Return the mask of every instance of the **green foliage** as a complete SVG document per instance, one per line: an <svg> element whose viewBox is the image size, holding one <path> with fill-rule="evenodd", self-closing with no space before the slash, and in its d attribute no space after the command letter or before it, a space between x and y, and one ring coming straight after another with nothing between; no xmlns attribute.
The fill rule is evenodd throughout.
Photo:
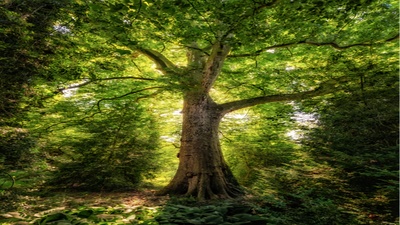
<svg viewBox="0 0 400 225"><path fill-rule="evenodd" d="M328 224L359 224L354 214L348 212L344 207L343 197L341 191L343 187L340 180L333 176L330 168L316 163L302 161L304 162L291 162L292 165L264 171L261 177L265 180L257 182L254 186L254 190L261 196L256 199L257 205L270 215L268 224L299 224L303 225L312 224L317 224L321 225ZM307 165L309 170L304 170Z"/></svg>
<svg viewBox="0 0 400 225"><path fill-rule="evenodd" d="M90 224L102 224L106 225L119 224L136 224L153 225L158 224L153 219L157 211L157 208L145 207L111 207L107 208L103 207L87 207L83 206L76 209L62 211L48 214L34 220L33 224L37 225L54 224L73 224L77 225Z"/></svg>
<svg viewBox="0 0 400 225"><path fill-rule="evenodd" d="M295 147L294 143L290 141L286 134L294 125L290 118L293 112L292 106L287 104L277 103L257 107L252 111L235 114L231 117L228 116L223 122L221 126L221 131L223 135L222 142L227 160L234 174L238 178L239 182L247 186L251 186L261 178L259 176L262 169L279 167L289 162L295 157ZM243 119L236 119L235 116L244 117Z"/></svg>
<svg viewBox="0 0 400 225"><path fill-rule="evenodd" d="M168 204L163 207L126 207L121 206L104 208L105 207L80 207L75 209L49 213L42 216L34 220L32 224L58 224L62 223L69 224L154 224L200 224L219 224L229 225L252 224L265 224L266 218L256 212L252 206L240 204L237 202L224 201L224 202L200 206L189 206L172 204Z"/></svg>
<svg viewBox="0 0 400 225"><path fill-rule="evenodd" d="M315 129L311 130L304 144L310 149L311 153L317 160L326 162L337 170L337 176L344 180L348 186L346 190L350 191L352 200L358 209L367 214L373 214L381 220L394 221L398 214L398 165L399 161L398 142L398 108L398 86L397 75L386 74L379 80L366 76L364 85L359 89L353 86L348 93L344 93L327 100L326 104L319 106L320 110L319 126Z"/></svg>
<svg viewBox="0 0 400 225"><path fill-rule="evenodd" d="M292 224L298 224L302 225L315 224L323 225L328 224L357 224L356 216L348 213L343 208L344 202L340 191L344 188L339 178L334 176L332 168L315 162L302 151L304 150L286 135L290 129L298 129L292 120L293 110L291 105L275 104L257 108L262 114L255 114L256 121L253 125L250 119L246 124L246 134L242 131L230 131L232 136L227 138L242 138L230 147L230 141L225 141L227 158L240 182L247 187L248 192L256 196L254 200L254 207L267 216L267 224L287 225Z"/></svg>
<svg viewBox="0 0 400 225"><path fill-rule="evenodd" d="M185 68L188 46L195 42L207 56L210 45L221 39L232 48L211 94L218 103L252 97L295 93L312 90L328 79L344 77L349 81L337 83L348 89L332 98L306 105L302 110L319 113L320 126L311 131L305 144L313 160L284 135L293 127L291 106L278 103L260 107L248 115L254 119L248 123L224 121L222 132L228 160L239 180L263 198L256 213L240 210L236 215L230 212L234 207L228 204L190 207L170 204L156 217L160 223L205 224L244 224L259 220L271 224L342 224L369 223L367 216L373 214L385 221L394 221L397 209L398 173L398 104L397 99L398 43L388 40L398 33L398 1L325 1L315 0L293 1L163 1L159 0L61 1L49 0L21 1L6 0L0 4L0 114L13 120L5 120L0 115L0 158L2 163L14 165L30 158L32 150L47 160L55 175L52 185L97 190L133 187L157 168L158 129L151 112L144 109L157 103L138 104L138 100L158 94L157 90L164 88L174 94L183 90L176 84L188 78L182 74L161 75L154 70L153 62L136 51L141 47L159 51L180 68ZM98 219L101 210L84 208L76 211L66 211L43 217L37 223L74 223L78 221L109 223ZM54 95L70 85L80 85L78 93L67 103L63 97ZM14 113L23 108L30 111L24 122L30 131L11 128L21 126ZM24 95L32 98L30 103L39 107L34 109L20 103ZM350 48L333 49L353 44L357 45ZM265 221L258 214L269 215ZM137 215L147 215L145 210Z"/></svg>
<svg viewBox="0 0 400 225"><path fill-rule="evenodd" d="M26 129L16 128L15 127L3 126L0 130L0 169L2 165L8 168L22 168L32 163L34 156L30 150L35 144L35 140L31 137Z"/></svg>
<svg viewBox="0 0 400 225"><path fill-rule="evenodd" d="M49 150L59 169L55 174L55 178L51 183L61 187L73 187L82 189L99 190L109 190L113 189L134 187L145 177L149 177L158 167L156 150L159 138L154 122L150 115L145 113L144 109L140 105L130 101L121 101L108 104L101 114L94 115L86 120L75 121L74 127L57 134L61 136L54 145L62 147L58 149ZM69 137L64 137L65 131Z"/></svg>
<svg viewBox="0 0 400 225"><path fill-rule="evenodd" d="M226 149L225 154L239 180L248 187L248 191L258 196L257 205L269 215L267 224L364 224L385 222L393 225L398 215L398 79L390 68L384 73L379 74L380 79L372 75L378 68L367 67L368 61L360 64L358 73L361 77L361 81L348 84L347 92L335 94L332 98L304 101L301 105L301 110L312 113L317 116L318 124L313 126L297 125L290 120L291 110L285 109L285 105L270 105L259 108L261 115L257 114L238 120L230 119L225 121L227 127L223 124L223 142ZM302 140L302 145L297 145L284 136L288 130L310 131ZM388 53L388 64L393 59ZM254 125L250 118L257 118ZM365 72L360 72L364 68L370 68ZM387 65L388 69L394 65Z"/></svg>
<svg viewBox="0 0 400 225"><path fill-rule="evenodd" d="M170 203L164 206L155 207L135 206L94 207L82 206L71 209L61 209L57 208L48 210L42 213L38 213L31 217L21 217L12 219L0 220L0 222L15 222L28 221L35 225L56 224L111 224L146 224L150 225L163 224L183 224L187 225L192 224L218 224L230 225L253 224L264 224L267 220L266 215L260 214L256 205L235 201L223 201L218 203L214 202L206 205L194 205L190 206L178 204Z"/></svg>
<svg viewBox="0 0 400 225"><path fill-rule="evenodd" d="M15 113L20 111L19 104L23 96L31 96L35 94L31 91L30 86L34 78L43 76L43 70L48 63L54 47L48 41L48 35L53 28L53 23L57 18L60 9L64 7L68 1L40 0L31 1L15 0L11 1L7 0L0 3L0 74L0 112L1 118L0 123L4 123L5 118L15 117Z"/></svg>
<svg viewBox="0 0 400 225"><path fill-rule="evenodd" d="M40 93L35 92L34 87L36 78L40 78L44 81L49 81L53 79L52 73L47 73L47 67L51 61L56 47L52 44L50 40L52 36L54 22L59 18L60 9L67 6L69 0L36 0L32 1L16 0L6 0L0 2L0 165L4 165L9 169L29 168L37 158L35 152L35 148L36 141L30 130L26 129L23 117L30 106L41 106Z"/></svg>
<svg viewBox="0 0 400 225"><path fill-rule="evenodd" d="M199 224L197 225L206 224L221 224L228 225L251 224L265 224L266 218L261 215L253 209L250 205L237 202L223 201L222 202L204 205L191 206L176 204L168 204L160 211L158 216L154 219L160 224Z"/></svg>

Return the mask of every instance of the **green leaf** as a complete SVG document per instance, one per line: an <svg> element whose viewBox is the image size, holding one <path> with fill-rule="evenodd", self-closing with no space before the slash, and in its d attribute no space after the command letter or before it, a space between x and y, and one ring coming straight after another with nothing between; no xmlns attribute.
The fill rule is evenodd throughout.
<svg viewBox="0 0 400 225"><path fill-rule="evenodd" d="M61 213L57 213L49 215L48 215L40 220L39 220L37 224L42 225L43 223L43 225L48 223L51 222L60 220L64 220L68 218L68 216L64 213L63 213L59 212Z"/></svg>
<svg viewBox="0 0 400 225"><path fill-rule="evenodd" d="M221 217L223 216L217 215L210 215L212 216L208 216L204 218L204 221L208 224L220 224L225 220Z"/></svg>
<svg viewBox="0 0 400 225"><path fill-rule="evenodd" d="M131 54L131 51L129 50L120 49L116 49L116 53L117 52L121 55Z"/></svg>
<svg viewBox="0 0 400 225"><path fill-rule="evenodd" d="M83 210L78 213L77 216L83 218L89 218L92 214L93 216L94 211L91 209L86 209L88 210Z"/></svg>
<svg viewBox="0 0 400 225"><path fill-rule="evenodd" d="M233 216L231 216L239 221L266 221L266 218L261 217L257 215L245 214L237 214Z"/></svg>
<svg viewBox="0 0 400 225"><path fill-rule="evenodd" d="M204 224L204 221L200 219L190 219L186 220L187 223L196 225L200 225Z"/></svg>

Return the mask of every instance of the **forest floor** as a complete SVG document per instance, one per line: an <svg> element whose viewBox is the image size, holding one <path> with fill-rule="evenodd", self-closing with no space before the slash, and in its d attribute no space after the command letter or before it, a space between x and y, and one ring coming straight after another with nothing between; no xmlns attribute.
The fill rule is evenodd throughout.
<svg viewBox="0 0 400 225"><path fill-rule="evenodd" d="M155 196L155 190L130 191L124 192L76 192L59 191L42 193L44 192L22 192L17 190L16 192L2 193L0 204L0 224L31 224L33 220L46 216L44 215L68 211L76 209L90 208L99 209L99 208L112 209L120 208L129 209L141 207L158 207L166 204L169 198L168 196Z"/></svg>
<svg viewBox="0 0 400 225"><path fill-rule="evenodd" d="M339 223L334 224L398 224L398 222L384 222L380 220L375 221L369 218L363 219L363 223L358 223L350 218L351 214L346 213L340 217L335 213L339 212L330 205L322 204L316 205L317 200L311 202L315 205L309 205L307 209L301 206L293 206L274 198L264 199L254 196L246 196L240 199L197 202L194 198L161 196L156 195L156 190L151 188L142 188L135 191L113 192L88 192L67 190L63 191L15 188L7 191L0 191L0 225L26 225L30 224L39 225L49 224L68 225L90 225L94 224L111 225L136 224L159 225L221 224L226 225L253 224L275 224L286 225L291 224L308 225L312 224L321 225L330 224L335 218ZM319 222L313 222L317 217Z"/></svg>
<svg viewBox="0 0 400 225"><path fill-rule="evenodd" d="M254 209L254 205L250 205L249 199L245 198L241 199L217 201L197 202L192 198L180 198L165 196L159 196L155 195L156 191L152 189L142 189L137 191L115 192L88 192L66 191L43 191L35 190L27 191L16 189L12 191L0 192L0 225L55 224L61 224L65 225L72 224L76 225L85 224L101 224L106 225L129 224L145 224L149 225L178 224L184 225L193 224L260 224L255 222L260 222L265 225L266 218Z"/></svg>

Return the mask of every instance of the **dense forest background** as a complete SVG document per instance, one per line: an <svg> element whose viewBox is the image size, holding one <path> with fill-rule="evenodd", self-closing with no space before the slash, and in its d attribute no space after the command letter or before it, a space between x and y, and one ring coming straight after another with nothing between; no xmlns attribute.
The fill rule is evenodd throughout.
<svg viewBox="0 0 400 225"><path fill-rule="evenodd" d="M159 68L140 51L137 42L145 43L141 46L157 48L180 66L186 59L184 41L173 39L179 36L192 42L194 36L208 40L201 27L193 31L171 26L175 30L172 37L163 36L163 19L171 24L186 17L173 7L198 7L197 13L208 13L200 4L189 1L157 1L5 0L0 3L0 170L15 177L15 185L10 189L0 191L0 224L33 221L37 224L56 224L58 220L68 224L82 224L86 221L96 224L123 224L127 223L166 224L397 224L399 220L399 178L398 20L399 1L342 1L350 18L344 16L340 24L330 24L326 31L319 27L328 26L311 15L300 13L294 16L301 28L297 36L309 31L324 45L288 39L275 39L271 48L244 38L251 27L243 31L243 43L235 42L232 52L237 54L221 68L227 79L217 82L211 94L218 101L245 98L255 93L265 95L291 91L300 92L327 81L317 75L332 76L339 80L328 94L308 98L262 104L232 112L222 119L219 134L224 157L247 196L235 200L198 202L190 197L171 199L155 208L136 208L131 214L122 208L94 208L86 202L34 216L37 210L45 211L60 205L57 196L71 194L81 196L96 193L131 193L149 190L158 190L167 185L177 171L182 121L182 82L177 78L160 75ZM335 3L319 1L270 1L278 6L276 14L283 15L293 6L300 10L336 7ZM335 29L356 29L359 36L349 39L355 45L342 48L334 42L323 42L334 25ZM265 5L270 8L269 2L245 1L216 1L208 4L210 8L227 7L234 13L239 7ZM254 52L245 62L236 61L239 56L248 56L242 45ZM316 10L316 17L324 18L329 12ZM96 217L99 213L122 216L104 218ZM35 209L45 198L53 200ZM272 33L279 29L271 21ZM214 23L211 15L205 23ZM293 27L283 30L289 35ZM281 41L291 44L281 46ZM260 19L255 16L248 21Z"/></svg>

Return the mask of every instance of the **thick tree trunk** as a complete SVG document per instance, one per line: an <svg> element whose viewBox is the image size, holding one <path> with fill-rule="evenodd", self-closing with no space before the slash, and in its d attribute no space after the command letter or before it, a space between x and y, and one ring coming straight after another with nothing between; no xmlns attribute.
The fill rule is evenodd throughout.
<svg viewBox="0 0 400 225"><path fill-rule="evenodd" d="M262 96L230 102L218 105L210 98L208 94L219 75L224 62L229 52L229 46L220 41L213 43L210 54L206 54L198 48L197 44L193 43L187 54L188 66L183 70L175 65L159 52L149 49L139 48L138 50L152 60L164 75L179 76L184 94L183 123L181 145L179 155L180 162L178 170L169 185L162 190L159 194L173 194L194 196L198 199L233 198L243 194L236 180L233 176L222 155L218 134L218 128L223 115L239 109L269 102L288 101L314 97L330 93L340 89L342 83L348 82L348 77L343 77L329 80L320 84L318 88L308 91L297 93Z"/></svg>
<svg viewBox="0 0 400 225"><path fill-rule="evenodd" d="M199 200L221 198L232 198L241 195L242 193L237 182L233 176L222 155L218 134L218 129L222 114L221 108L206 94L192 92L186 95L184 101L182 135L180 151L178 155L180 161L177 173L171 182L161 193L166 193L193 196Z"/></svg>
<svg viewBox="0 0 400 225"><path fill-rule="evenodd" d="M180 79L184 96L183 123L181 145L179 155L180 162L178 170L170 184L162 190L159 194L183 194L197 197L199 200L219 198L232 198L243 194L237 182L223 158L218 135L218 128L223 115L239 109L272 102L298 100L328 94L342 89L349 80L347 76L340 77L323 82L316 88L312 90L296 93L261 96L224 103L218 105L210 98L208 94L219 75L224 62L230 50L229 46L220 40L212 44L209 55L200 49L195 42L189 47L187 57L188 65L183 69L175 65L159 52L150 49L140 48L136 49L153 61L164 75ZM315 44L316 45L337 45L331 43ZM231 57L249 56L245 54ZM228 39L230 34L223 37ZM276 47L285 47L281 45Z"/></svg>

